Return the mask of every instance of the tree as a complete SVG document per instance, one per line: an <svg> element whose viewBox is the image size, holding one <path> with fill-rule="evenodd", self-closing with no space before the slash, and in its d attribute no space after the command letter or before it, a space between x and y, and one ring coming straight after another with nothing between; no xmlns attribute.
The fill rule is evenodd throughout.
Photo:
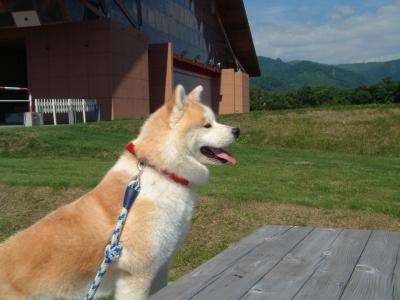
<svg viewBox="0 0 400 300"><path fill-rule="evenodd" d="M399 83L390 77L385 77L382 81L385 91L385 103L391 103L395 102L395 97L398 87Z"/></svg>
<svg viewBox="0 0 400 300"><path fill-rule="evenodd" d="M278 92L267 91L252 85L250 89L251 101L251 110L280 109L297 108L324 105L347 104L391 103L400 103L400 81L396 81L389 77L371 86L363 85L353 89L342 89L334 87L322 86L313 87L307 86L294 90Z"/></svg>
<svg viewBox="0 0 400 300"><path fill-rule="evenodd" d="M351 96L350 96L352 105L353 104L365 104L372 103L373 101L373 96L371 95L370 88L367 86L361 86L359 87L354 89L354 90Z"/></svg>
<svg viewBox="0 0 400 300"><path fill-rule="evenodd" d="M398 81L397 84L397 88L394 94L394 102L396 103L400 103L400 81Z"/></svg>
<svg viewBox="0 0 400 300"><path fill-rule="evenodd" d="M267 99L267 92L266 92L260 88L255 86L250 86L250 110L263 110L267 109L266 101Z"/></svg>

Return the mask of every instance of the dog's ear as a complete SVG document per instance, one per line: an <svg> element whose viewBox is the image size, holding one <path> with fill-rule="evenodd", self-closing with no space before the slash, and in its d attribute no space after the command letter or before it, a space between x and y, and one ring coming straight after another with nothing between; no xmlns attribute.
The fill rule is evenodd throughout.
<svg viewBox="0 0 400 300"><path fill-rule="evenodd" d="M170 101L170 107L171 111L170 118L170 122L171 126L173 126L180 120L183 115L186 102L186 95L184 87L181 85L177 85L174 92L171 100Z"/></svg>
<svg viewBox="0 0 400 300"><path fill-rule="evenodd" d="M202 98L202 96L203 90L204 90L202 85L199 85L191 91L189 95L186 97L189 99L193 99L193 100L201 102Z"/></svg>

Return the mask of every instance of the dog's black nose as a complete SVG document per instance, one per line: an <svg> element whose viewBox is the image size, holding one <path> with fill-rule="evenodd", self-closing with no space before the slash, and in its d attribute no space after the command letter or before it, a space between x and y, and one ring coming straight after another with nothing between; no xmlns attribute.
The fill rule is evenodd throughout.
<svg viewBox="0 0 400 300"><path fill-rule="evenodd" d="M240 134L240 129L236 127L234 128L232 128L232 134L234 135L235 139L238 139Z"/></svg>

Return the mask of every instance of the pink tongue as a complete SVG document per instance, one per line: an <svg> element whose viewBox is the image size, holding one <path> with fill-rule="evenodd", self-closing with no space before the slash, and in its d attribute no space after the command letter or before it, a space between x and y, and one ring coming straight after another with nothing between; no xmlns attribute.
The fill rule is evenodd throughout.
<svg viewBox="0 0 400 300"><path fill-rule="evenodd" d="M229 162L233 165L235 165L237 162L237 160L232 156L228 154L228 153L215 148L213 148L211 149L216 156Z"/></svg>

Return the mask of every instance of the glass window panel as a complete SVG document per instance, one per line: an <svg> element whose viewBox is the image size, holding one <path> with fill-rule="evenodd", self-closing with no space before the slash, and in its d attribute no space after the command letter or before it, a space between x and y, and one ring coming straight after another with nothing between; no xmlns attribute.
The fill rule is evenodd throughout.
<svg viewBox="0 0 400 300"><path fill-rule="evenodd" d="M65 21L64 16L66 16L66 12L61 10L64 8L59 5L59 2L55 1L35 1L36 3L36 8L40 17L40 20L45 23L50 22L54 22Z"/></svg>
<svg viewBox="0 0 400 300"><path fill-rule="evenodd" d="M8 27L15 26L15 24L12 16L11 13L7 12L3 13L0 13L0 27Z"/></svg>
<svg viewBox="0 0 400 300"><path fill-rule="evenodd" d="M2 0L3 6L5 6L6 7L8 11L17 11L34 10L35 8L33 3L32 0Z"/></svg>

